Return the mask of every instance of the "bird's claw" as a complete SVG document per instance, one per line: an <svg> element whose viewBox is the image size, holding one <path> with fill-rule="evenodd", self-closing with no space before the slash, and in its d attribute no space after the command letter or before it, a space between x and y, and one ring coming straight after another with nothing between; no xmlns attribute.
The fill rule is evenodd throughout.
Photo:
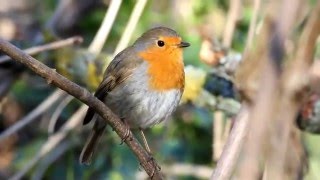
<svg viewBox="0 0 320 180"><path fill-rule="evenodd" d="M157 164L155 160L151 154L149 154L149 157L147 161L148 163L152 163L153 168L154 167L152 172L150 176L150 179L153 179L154 176L156 171L161 171L161 167ZM140 168L142 166L141 162L140 164Z"/></svg>
<svg viewBox="0 0 320 180"><path fill-rule="evenodd" d="M133 139L131 135L131 132L129 126L126 124L125 123L126 128L124 138L121 139L121 141L120 145L121 145L129 138L130 141Z"/></svg>

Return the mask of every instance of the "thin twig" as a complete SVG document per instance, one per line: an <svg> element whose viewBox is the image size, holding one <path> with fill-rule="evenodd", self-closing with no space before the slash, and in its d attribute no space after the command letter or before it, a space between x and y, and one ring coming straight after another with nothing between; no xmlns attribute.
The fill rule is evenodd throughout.
<svg viewBox="0 0 320 180"><path fill-rule="evenodd" d="M85 114L87 108L84 104L77 112L73 114L73 115L63 126L58 132L49 137L47 141L42 146L40 149L33 158L33 159L28 162L19 172L11 177L10 180L16 180L20 179L31 169L45 156L61 142L68 134L71 131L81 124L81 122Z"/></svg>
<svg viewBox="0 0 320 180"><path fill-rule="evenodd" d="M55 147L54 146L54 151L53 151L49 154L46 156L44 156L42 161L40 161L38 166L37 167L37 168L33 174L31 179L36 180L40 180L45 179L42 177L46 174L45 173L49 166L63 155L70 149L73 148L75 143L70 140L64 140Z"/></svg>
<svg viewBox="0 0 320 180"><path fill-rule="evenodd" d="M35 55L41 52L46 51L53 50L65 47L67 46L81 44L83 41L82 37L78 36L74 36L76 37L73 37L57 41L42 45L32 47L24 50L24 52L30 55ZM9 61L11 58L8 56L1 56L0 59L0 64Z"/></svg>
<svg viewBox="0 0 320 180"><path fill-rule="evenodd" d="M50 134L54 133L54 129L57 121L64 108L75 98L72 96L68 95L67 97L63 99L57 107L53 114L52 115L49 121L48 130L48 134Z"/></svg>
<svg viewBox="0 0 320 180"><path fill-rule="evenodd" d="M55 71L25 53L8 42L0 38L0 51L8 55L17 61L25 65L33 71L42 77L46 79L48 83L51 83L77 98L84 103L88 105L94 109L102 118L108 122L108 123L115 131L120 137L121 139L125 139L125 143L127 144L137 157L141 164L141 166L147 171L148 175L156 179L163 179L162 176L158 170L158 164L154 161L150 161L150 157L133 135L132 136L131 132L128 139L127 134L128 129L123 123L104 103L100 101L95 97L87 90L72 82Z"/></svg>
<svg viewBox="0 0 320 180"><path fill-rule="evenodd" d="M236 164L246 135L248 130L249 120L248 116L249 116L248 106L244 105L243 105L235 120L234 119L235 123L229 135L229 136L222 153L215 170L214 171L211 177L211 179L218 180L226 180L231 179L232 172L233 172Z"/></svg>
<svg viewBox="0 0 320 180"><path fill-rule="evenodd" d="M56 90L56 91L52 93L49 97L40 104L32 111L26 116L24 117L23 118L0 134L0 142L1 142L6 138L11 135L15 133L24 127L28 124L34 121L40 115L48 109L57 101L63 97L67 95L64 91L60 90Z"/></svg>
<svg viewBox="0 0 320 180"><path fill-rule="evenodd" d="M213 144L212 148L213 152L212 154L212 158L214 161L218 160L221 155L224 143L222 138L224 131L223 133L224 125L224 114L222 111L216 110L218 111L214 111L213 114L214 118L213 119L213 128L212 128L214 136L213 137Z"/></svg>
<svg viewBox="0 0 320 180"><path fill-rule="evenodd" d="M136 4L130 17L129 21L123 34L115 50L114 55L121 51L126 47L128 46L129 42L141 15L147 2L147 0L138 0Z"/></svg>
<svg viewBox="0 0 320 180"><path fill-rule="evenodd" d="M102 49L109 34L115 19L122 2L122 0L112 0L108 8L108 10L103 20L102 24L99 29L89 47L88 50L93 53L98 54L100 53Z"/></svg>
<svg viewBox="0 0 320 180"><path fill-rule="evenodd" d="M251 47L253 39L256 29L257 22L260 9L261 5L261 0L254 0L254 9L252 17L250 21L250 23L247 39L246 44L246 48L245 52L246 51Z"/></svg>
<svg viewBox="0 0 320 180"><path fill-rule="evenodd" d="M237 22L240 16L242 6L241 4L242 0L230 0L229 5L230 3L230 7L228 12L227 21L225 27L223 38L223 43L222 43L224 47L230 47L232 42L234 32L236 25Z"/></svg>

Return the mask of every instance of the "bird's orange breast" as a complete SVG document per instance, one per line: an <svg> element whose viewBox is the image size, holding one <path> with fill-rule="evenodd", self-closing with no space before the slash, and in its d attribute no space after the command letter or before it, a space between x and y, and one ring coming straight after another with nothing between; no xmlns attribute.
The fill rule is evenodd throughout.
<svg viewBox="0 0 320 180"><path fill-rule="evenodd" d="M173 47L168 47L164 49L160 49L157 47L152 47L138 54L144 60L148 62L149 66L148 71L148 75L151 77L149 82L152 89L159 91L164 91L174 89L184 89L184 68L182 52L181 48Z"/></svg>

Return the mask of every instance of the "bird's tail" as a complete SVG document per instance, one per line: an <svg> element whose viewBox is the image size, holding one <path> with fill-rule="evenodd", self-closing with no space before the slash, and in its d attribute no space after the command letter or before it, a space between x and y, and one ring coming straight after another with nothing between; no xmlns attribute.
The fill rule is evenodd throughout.
<svg viewBox="0 0 320 180"><path fill-rule="evenodd" d="M91 162L93 154L96 149L99 142L107 125L105 121L98 117L97 120L96 120L90 135L87 140L84 147L83 147L79 160L81 164L84 164L89 165Z"/></svg>

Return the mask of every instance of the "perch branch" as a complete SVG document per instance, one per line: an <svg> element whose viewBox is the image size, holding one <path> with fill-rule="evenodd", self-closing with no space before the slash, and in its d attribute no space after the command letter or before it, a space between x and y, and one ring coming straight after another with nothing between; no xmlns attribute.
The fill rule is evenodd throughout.
<svg viewBox="0 0 320 180"><path fill-rule="evenodd" d="M6 54L15 60L23 64L42 77L46 79L48 83L51 83L65 91L71 95L75 97L84 103L95 109L95 110L103 119L107 121L110 126L114 129L121 139L125 139L125 143L127 144L137 157L140 162L142 167L146 170L147 174L155 179L163 179L162 176L158 170L156 161L150 161L150 157L133 135L131 134L129 138L125 136L127 136L127 128L119 118L102 102L92 95L89 91L70 81L66 78L47 66L28 55L8 42L0 38L0 51Z"/></svg>

